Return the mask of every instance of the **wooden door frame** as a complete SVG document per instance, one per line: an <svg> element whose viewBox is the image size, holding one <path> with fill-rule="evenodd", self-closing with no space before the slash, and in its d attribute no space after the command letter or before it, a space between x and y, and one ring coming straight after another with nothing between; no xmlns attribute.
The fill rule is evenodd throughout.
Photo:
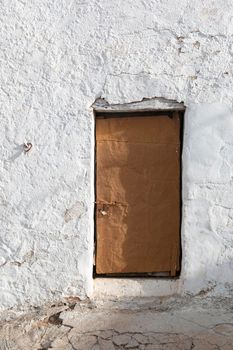
<svg viewBox="0 0 233 350"><path fill-rule="evenodd" d="M131 273L123 274L97 274L95 264L95 255L97 239L96 230L96 204L95 202L94 215L94 246L93 269L93 278L130 278L134 277L139 278L154 278L171 279L173 280L180 277L182 266L182 239L181 235L182 217L182 158L183 141L184 123L184 114L185 110L184 106L179 104L179 108L169 109L165 108L161 110L160 109L143 111L139 109L135 110L98 110L98 107L94 111L94 119L95 123L94 128L94 137L95 141L94 146L94 197L96 202L96 143L96 119L103 117L111 118L118 117L116 118L130 116L134 117L141 116L157 116L161 115L168 116L172 116L175 112L179 114L180 122L180 227L179 231L180 235L179 241L180 249L180 268L179 275L172 277L169 275L159 273L157 274L144 274L129 274Z"/></svg>

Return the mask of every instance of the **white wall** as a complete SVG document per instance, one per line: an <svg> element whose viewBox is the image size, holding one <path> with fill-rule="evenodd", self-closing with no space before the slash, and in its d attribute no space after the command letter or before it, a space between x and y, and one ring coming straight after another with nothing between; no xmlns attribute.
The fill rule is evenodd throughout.
<svg viewBox="0 0 233 350"><path fill-rule="evenodd" d="M221 293L228 294L233 286L232 266L233 256L232 150L231 131L232 127L233 5L232 0L126 0L122 1L116 0L2 0L0 10L1 31L0 70L0 137L1 143L0 172L0 218L1 222L0 239L0 308L25 305L37 305L71 295L84 296L91 291L92 276L93 222L93 152L94 146L92 104L98 96L104 98L110 103L125 103L158 96L184 102L187 107L184 144L184 164L183 267L181 281L182 291L195 293L208 288L217 294ZM33 144L32 150L25 156L22 145L25 140Z"/></svg>
<svg viewBox="0 0 233 350"><path fill-rule="evenodd" d="M183 225L182 229L183 263L182 279L184 292L197 293L203 291L230 296L233 288L233 161L233 114L231 109L218 103L210 104L191 105L186 112L183 157Z"/></svg>

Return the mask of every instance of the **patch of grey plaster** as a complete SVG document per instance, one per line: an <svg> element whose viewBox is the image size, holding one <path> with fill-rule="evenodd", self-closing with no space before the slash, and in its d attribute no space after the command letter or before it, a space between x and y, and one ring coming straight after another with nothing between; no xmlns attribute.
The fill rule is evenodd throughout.
<svg viewBox="0 0 233 350"><path fill-rule="evenodd" d="M141 101L137 101L129 103L119 104L110 104L104 99L99 98L93 103L92 108L97 112L121 112L140 111L144 112L145 111L171 110L184 111L185 107L183 103L179 103L176 101L163 98L154 97L149 99L145 98Z"/></svg>
<svg viewBox="0 0 233 350"><path fill-rule="evenodd" d="M74 219L78 219L84 214L86 210L85 206L83 202L77 202L71 207L72 208L66 209L65 214L65 222L69 222L69 221Z"/></svg>
<svg viewBox="0 0 233 350"><path fill-rule="evenodd" d="M78 302L74 304L54 305L36 309L13 318L9 318L1 323L0 336L0 346L2 350L24 350L39 349L70 350L81 349L99 350L136 349L140 350L171 349L184 349L188 350L197 349L226 350L232 348L233 335L232 312L232 299L222 299L206 298L204 302L202 298L176 298L158 299L142 299L127 301L109 302Z"/></svg>

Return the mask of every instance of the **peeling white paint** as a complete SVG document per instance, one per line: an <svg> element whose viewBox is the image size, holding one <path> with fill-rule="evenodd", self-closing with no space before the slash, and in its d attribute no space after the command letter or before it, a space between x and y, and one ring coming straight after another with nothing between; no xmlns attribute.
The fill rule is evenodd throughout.
<svg viewBox="0 0 233 350"><path fill-rule="evenodd" d="M228 295L233 289L232 267L233 263L232 128L233 14L233 4L231 0L194 1L182 0L125 0L121 2L113 0L94 0L82 1L62 0L20 1L4 0L1 4L0 15L1 29L0 112L1 168L0 185L1 224L0 243L0 296L2 309L39 304L60 299L64 296L77 295L84 297L92 291L92 276L94 180L94 120L91 106L98 97L104 98L111 104L123 104L157 96L183 102L187 107L184 142L183 217L182 237L183 243L183 264L180 285L180 292L198 293L202 290L211 290L211 293ZM65 220L66 209L74 208L75 203L83 203L85 210L75 217L76 211L72 209L72 220ZM23 146L25 140L34 146L26 155Z"/></svg>

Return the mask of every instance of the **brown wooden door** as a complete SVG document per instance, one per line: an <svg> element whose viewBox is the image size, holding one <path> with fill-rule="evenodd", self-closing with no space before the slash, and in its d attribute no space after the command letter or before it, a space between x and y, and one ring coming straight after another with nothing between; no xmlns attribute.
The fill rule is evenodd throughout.
<svg viewBox="0 0 233 350"><path fill-rule="evenodd" d="M173 113L173 117L165 116L139 116L127 115L127 117L114 115L113 117L97 117L96 122L96 274L155 273L168 273L172 276L176 275L179 270L180 244L180 119L177 113Z"/></svg>

